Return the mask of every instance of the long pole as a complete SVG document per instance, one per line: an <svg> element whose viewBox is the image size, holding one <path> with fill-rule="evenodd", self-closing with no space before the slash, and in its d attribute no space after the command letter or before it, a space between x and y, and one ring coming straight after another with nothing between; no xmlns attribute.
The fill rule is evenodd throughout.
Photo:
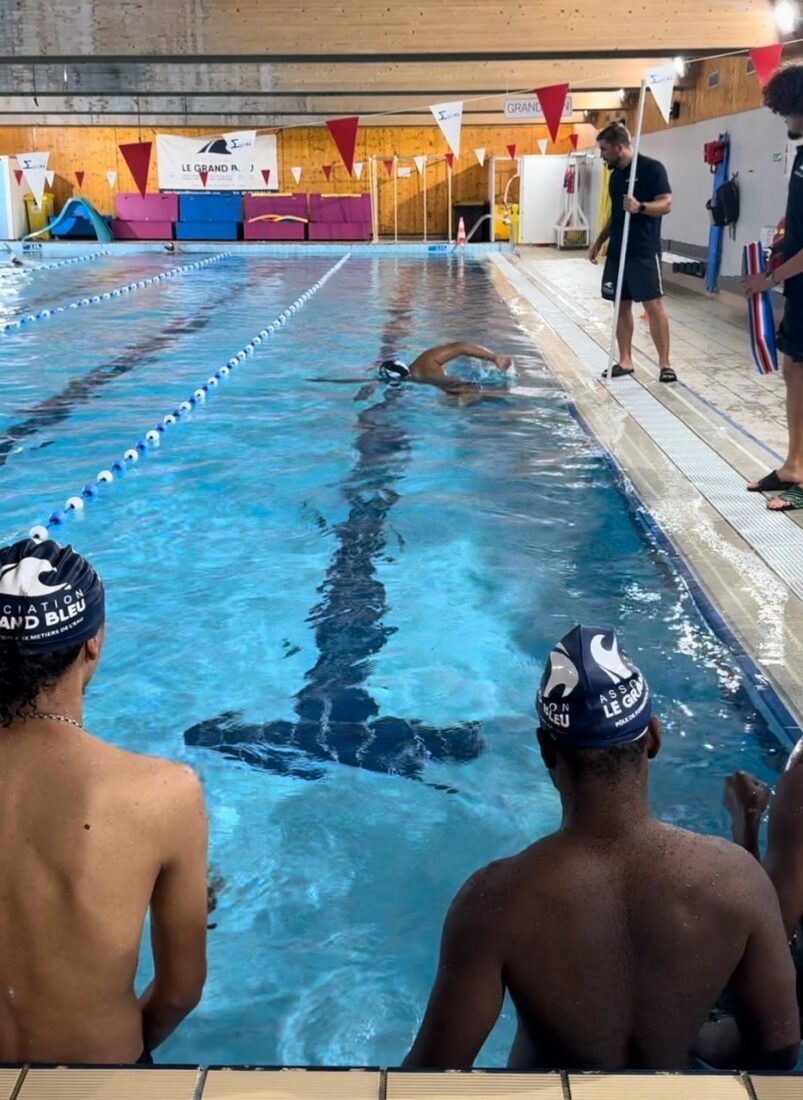
<svg viewBox="0 0 803 1100"><path fill-rule="evenodd" d="M495 243L495 213L496 197L495 174L495 162L493 156L488 159L488 187L489 211L491 215L490 224L490 241Z"/></svg>
<svg viewBox="0 0 803 1100"><path fill-rule="evenodd" d="M370 159L371 187L372 195L373 219L373 242L377 244L378 240L379 213L378 208L378 191L376 167L376 158L372 155Z"/></svg>
<svg viewBox="0 0 803 1100"><path fill-rule="evenodd" d="M612 370L616 354L616 338L624 277L626 255L628 242L631 216L628 210L625 214L614 303L614 313L608 360L607 377L608 382L612 381ZM633 157L631 162L627 198L633 198L637 167L643 123L647 86L646 80L642 80L640 91L635 139L633 147Z"/></svg>
<svg viewBox="0 0 803 1100"><path fill-rule="evenodd" d="M452 243L453 236L452 229L452 170L447 160L447 204L448 226L448 242Z"/></svg>
<svg viewBox="0 0 803 1100"><path fill-rule="evenodd" d="M394 154L394 176L393 183L394 205L394 241L398 244L398 155Z"/></svg>
<svg viewBox="0 0 803 1100"><path fill-rule="evenodd" d="M422 176L423 182L423 239L426 243L428 239L427 214L427 157L424 160Z"/></svg>

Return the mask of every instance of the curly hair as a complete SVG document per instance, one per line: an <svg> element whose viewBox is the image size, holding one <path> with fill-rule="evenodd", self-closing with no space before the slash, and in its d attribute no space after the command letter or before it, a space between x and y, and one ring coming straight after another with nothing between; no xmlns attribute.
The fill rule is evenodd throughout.
<svg viewBox="0 0 803 1100"><path fill-rule="evenodd" d="M0 646L0 727L9 727L15 718L23 718L35 710L36 699L40 693L53 687L76 661L83 647L82 643L52 652L33 655L27 655L20 652L20 647L16 641L1 641Z"/></svg>
<svg viewBox="0 0 803 1100"><path fill-rule="evenodd" d="M773 76L764 89L764 103L774 113L783 117L794 115L803 115L803 64L785 66Z"/></svg>

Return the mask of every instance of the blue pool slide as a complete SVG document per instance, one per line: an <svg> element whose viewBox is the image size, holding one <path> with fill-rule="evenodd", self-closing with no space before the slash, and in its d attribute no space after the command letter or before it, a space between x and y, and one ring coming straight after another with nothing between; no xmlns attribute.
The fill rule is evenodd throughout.
<svg viewBox="0 0 803 1100"><path fill-rule="evenodd" d="M80 217L91 223L99 242L109 243L114 239L106 222L96 209L84 198L70 198L66 203L60 213L44 228L26 235L23 240L31 240L47 232L61 231L60 235L64 235L72 229Z"/></svg>

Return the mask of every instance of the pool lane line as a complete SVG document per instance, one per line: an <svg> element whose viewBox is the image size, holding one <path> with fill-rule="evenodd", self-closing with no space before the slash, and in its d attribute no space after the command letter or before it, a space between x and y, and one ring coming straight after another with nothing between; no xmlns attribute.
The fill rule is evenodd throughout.
<svg viewBox="0 0 803 1100"><path fill-rule="evenodd" d="M160 445L162 435L196 407L205 403L208 397L212 396L222 381L255 352L255 348L270 338L322 288L350 258L352 253L348 252L314 284L301 295L287 308L240 349L171 413L167 414L132 447L124 451L123 457L115 460L110 467L99 472L94 482L86 482L79 495L69 496L63 508L54 510L45 524L35 525L28 534L35 541L42 541L51 537L50 528L65 524L71 513L82 511L86 501L97 498L103 485L111 485L124 476L128 468L136 463L153 448Z"/></svg>
<svg viewBox="0 0 803 1100"><path fill-rule="evenodd" d="M4 269L1 273L3 278L22 278L27 275L60 268L77 263L87 262L102 257L111 255L112 249L99 251L57 261L41 263L21 268L14 268L6 273Z"/></svg>
<svg viewBox="0 0 803 1100"><path fill-rule="evenodd" d="M230 257L232 253L227 251L197 262L170 269L155 276L133 282L99 295L81 299L53 309L46 309L34 314L30 314L0 326L0 332L7 333L23 326L61 314L73 309L99 304L135 291L213 264Z"/></svg>

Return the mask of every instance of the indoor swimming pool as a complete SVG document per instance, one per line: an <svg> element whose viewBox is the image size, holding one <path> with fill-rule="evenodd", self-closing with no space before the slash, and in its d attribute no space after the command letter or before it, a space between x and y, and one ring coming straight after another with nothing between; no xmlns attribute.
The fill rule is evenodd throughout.
<svg viewBox="0 0 803 1100"><path fill-rule="evenodd" d="M124 468L55 533L94 563L107 585L108 629L103 666L88 695L87 728L121 747L187 761L202 777L211 816L211 870L219 894L209 939L209 978L203 1002L159 1053L160 1062L398 1065L409 1047L429 993L446 906L467 875L488 860L514 852L558 825L559 803L536 750L533 701L550 646L578 622L613 626L651 684L664 728L664 750L653 766L653 805L666 821L723 834L722 779L739 767L771 780L785 755L756 706L733 653L708 629L670 555L656 543L605 455L574 418L565 395L477 259L351 256L308 298L341 255L233 256L151 283L159 275L201 258L142 252L32 273L26 268L0 280L0 324L35 318L0 335L5 372L0 407L0 535L5 543L41 523L117 461ZM504 398L462 408L427 386L364 388L382 357L410 360L429 345L467 339L515 357L517 382ZM180 404L299 299L300 304L188 413ZM509 1005L476 1064L503 1066L514 1027ZM153 446L146 438L174 409L182 413ZM122 457L139 442L147 444L136 464Z"/></svg>

